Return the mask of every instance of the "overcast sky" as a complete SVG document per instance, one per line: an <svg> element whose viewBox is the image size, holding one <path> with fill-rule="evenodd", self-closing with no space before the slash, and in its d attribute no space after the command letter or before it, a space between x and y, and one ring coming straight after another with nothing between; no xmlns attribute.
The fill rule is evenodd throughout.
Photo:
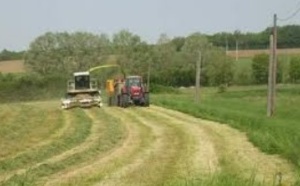
<svg viewBox="0 0 300 186"><path fill-rule="evenodd" d="M38 36L48 31L86 31L96 33L106 33L110 35L122 29L126 29L141 36L145 40L151 42L156 42L161 33L166 33L170 36L185 36L193 32L212 33L237 30L256 32L261 31L272 24L272 17L275 12L279 17L284 18L288 16L296 10L300 5L299 0L191 0L0 0L1 9L0 14L0 50L6 48L12 50L21 50L26 49L31 41ZM283 22L279 22L279 25L292 24L300 24L300 13L289 21Z"/></svg>

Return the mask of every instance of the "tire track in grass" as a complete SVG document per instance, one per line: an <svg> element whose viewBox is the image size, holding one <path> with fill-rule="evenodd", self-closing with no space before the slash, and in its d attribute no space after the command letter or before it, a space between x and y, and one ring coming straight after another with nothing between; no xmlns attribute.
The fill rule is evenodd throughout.
<svg viewBox="0 0 300 186"><path fill-rule="evenodd" d="M123 142L122 145L104 154L101 154L96 160L89 164L86 164L76 169L70 170L59 175L54 178L52 177L50 181L45 184L48 185L90 185L101 180L107 179L110 174L121 168L125 165L132 162L135 156L149 145L149 140L151 140L150 129L133 119L129 117L119 108L103 108L115 121L115 117L118 116L119 120L117 120L120 124L125 126L127 131L127 136Z"/></svg>
<svg viewBox="0 0 300 186"><path fill-rule="evenodd" d="M150 107L158 112L167 114L180 120L196 124L205 131L205 134L210 136L216 148L217 154L220 160L220 165L222 166L222 170L238 177L242 177L243 179L254 180L259 183L266 185L272 185L274 181L274 177L278 172L282 172L282 181L283 185L292 185L295 183L297 176L293 166L287 161L281 158L277 155L270 155L263 153L251 143L248 141L246 134L241 132L226 125L196 118L179 112L155 106Z"/></svg>
<svg viewBox="0 0 300 186"><path fill-rule="evenodd" d="M65 135L49 144L37 149L33 149L33 150L27 153L21 154L21 155L11 159L7 159L0 162L0 173L1 174L0 180L5 180L10 179L13 175L17 176L24 173L29 169L39 163L56 155L58 155L69 149L71 149L84 141L89 134L90 130L91 124L85 117L84 113L80 110L76 110L73 112L64 112L64 116L65 122L72 122L71 126Z"/></svg>

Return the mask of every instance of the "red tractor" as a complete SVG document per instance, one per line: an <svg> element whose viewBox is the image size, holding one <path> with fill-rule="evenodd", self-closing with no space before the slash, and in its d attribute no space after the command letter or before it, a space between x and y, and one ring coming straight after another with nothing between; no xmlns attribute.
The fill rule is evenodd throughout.
<svg viewBox="0 0 300 186"><path fill-rule="evenodd" d="M150 103L149 98L149 91L147 87L144 84L141 76L128 76L124 79L120 80L116 80L115 79L113 88L109 88L113 86L109 84L113 81L109 80L108 79L107 89L110 90L110 89L113 91L109 91L111 95L110 98L109 105L118 105L118 106L126 108L130 105L149 106Z"/></svg>

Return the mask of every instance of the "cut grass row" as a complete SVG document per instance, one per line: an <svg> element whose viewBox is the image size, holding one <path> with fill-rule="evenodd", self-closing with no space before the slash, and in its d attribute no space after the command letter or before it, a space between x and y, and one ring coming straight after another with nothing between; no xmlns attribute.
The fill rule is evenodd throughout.
<svg viewBox="0 0 300 186"><path fill-rule="evenodd" d="M118 174L117 172L125 168L127 165L134 164L135 158L142 154L144 150L148 148L151 143L153 139L150 128L144 125L138 121L134 118L129 117L124 114L121 109L113 109L109 108L104 110L107 110L109 115L105 116L106 122L114 122L118 121L118 124L126 125L128 131L128 135L126 141L122 145L122 146L109 154L105 156L98 158L98 161L94 162L89 166L85 168L91 171L86 172L84 166L82 170L78 170L79 174L72 177L66 182L62 182L62 185L91 185L95 184L99 182L104 182L108 180L113 180L119 178L114 178L114 174ZM123 119L116 119L116 115L117 117ZM110 136L110 138L114 138L114 136ZM101 145L106 145L105 143Z"/></svg>
<svg viewBox="0 0 300 186"><path fill-rule="evenodd" d="M0 106L1 117L0 130L0 150L0 160L10 157L14 156L17 154L34 147L39 143L51 137L52 134L59 130L62 126L60 121L62 118L61 112L53 108L46 108L42 109L35 106L23 104L4 104Z"/></svg>
<svg viewBox="0 0 300 186"><path fill-rule="evenodd" d="M70 121L64 121L63 117L58 117L57 123L63 126L63 122L71 122L72 124L70 128L65 132L63 136L61 136L54 140L50 143L35 149L30 150L20 154L15 157L9 158L4 159L0 161L0 174L18 169L25 168L29 168L40 162L65 151L83 142L89 134L91 126L91 122L81 110L75 110L75 114L73 116L69 116L69 113L64 113L65 118ZM30 117L34 118L39 116L34 115L33 116L31 112L23 114L28 114L22 117ZM32 127L31 130L36 131ZM26 121L25 124L26 126Z"/></svg>
<svg viewBox="0 0 300 186"><path fill-rule="evenodd" d="M201 102L198 104L194 102L194 93L190 90L184 91L184 93L175 95L154 95L152 100L153 100L155 104L190 114L194 116L207 119L226 123L242 131L246 132L250 140L263 151L268 153L281 155L293 163L300 170L300 123L300 110L297 108L300 103L300 86L281 86L278 92L277 108L275 117L271 118L266 118L266 88L263 87L245 88L249 90L245 91L240 89L231 91L221 94L217 93L211 89L207 89L202 92Z"/></svg>
<svg viewBox="0 0 300 186"><path fill-rule="evenodd" d="M107 114L102 111L96 112L96 110L91 110L92 114L99 119L97 123L93 123L93 125L102 125L101 130L97 131L98 135L97 139L92 146L85 150L81 152L72 155L66 158L59 161L55 162L46 163L32 169L29 169L25 174L17 175L4 182L3 185L30 183L32 185L38 185L45 184L45 182L49 181L48 178L57 173L61 172L65 170L69 170L76 169L76 167L82 163L93 162L96 157L106 152L119 145L122 140L125 136L124 127L114 120L109 118ZM78 122L85 123L87 119L82 117Z"/></svg>
<svg viewBox="0 0 300 186"><path fill-rule="evenodd" d="M271 184L269 179L267 183L265 180L257 179L257 173L260 176L271 176L269 175L263 175L262 172L258 173L250 167L254 165L250 165L245 162L237 162L240 157L234 157L232 156L228 157L231 149L226 149L223 145L228 145L227 140L223 135L212 129L215 124L213 123L206 123L206 121L201 120L201 121L194 118L185 116L172 111L168 111L154 107L161 117L165 118L164 121L169 121L171 116L172 124L178 125L184 131L186 131L185 138L191 142L183 144L182 150L186 153L181 158L179 157L175 164L178 164L176 170L182 170L166 180L163 185L211 185L216 186L239 185L247 185L251 186L266 185ZM200 162L193 162L192 165L190 161L194 158L201 158ZM193 155L193 151L197 145L200 151ZM191 141L195 134L200 136L197 138ZM217 127L219 130L223 131L222 127ZM240 164L243 165L241 170ZM229 136L225 134L228 138ZM210 149L212 147L212 152Z"/></svg>

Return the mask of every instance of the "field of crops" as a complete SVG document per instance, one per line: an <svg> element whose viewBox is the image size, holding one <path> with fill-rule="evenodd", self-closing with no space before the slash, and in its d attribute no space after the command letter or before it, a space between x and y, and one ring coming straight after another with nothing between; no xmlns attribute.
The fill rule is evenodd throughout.
<svg viewBox="0 0 300 186"><path fill-rule="evenodd" d="M22 60L14 60L10 61L0 61L0 72L3 73L16 73L25 72L26 70L24 65L24 61Z"/></svg>

